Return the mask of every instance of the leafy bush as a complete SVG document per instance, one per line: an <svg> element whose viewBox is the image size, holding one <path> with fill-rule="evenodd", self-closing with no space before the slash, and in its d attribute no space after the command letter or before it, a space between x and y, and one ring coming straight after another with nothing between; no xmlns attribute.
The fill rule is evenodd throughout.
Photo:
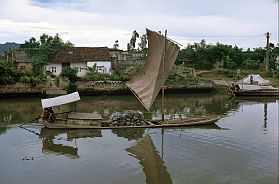
<svg viewBox="0 0 279 184"><path fill-rule="evenodd" d="M72 67L67 67L63 69L60 75L64 77L67 77L68 78L70 82L69 84L68 91L75 91L77 88L76 81L78 80L77 73L78 72L77 69L71 68Z"/></svg>
<svg viewBox="0 0 279 184"><path fill-rule="evenodd" d="M243 65L246 70L247 69L259 69L260 67L260 62L257 60L253 60L249 58L247 59L243 62Z"/></svg>
<svg viewBox="0 0 279 184"><path fill-rule="evenodd" d="M12 64L8 62L0 61L0 85L12 84L16 82L17 76L17 72L13 69Z"/></svg>
<svg viewBox="0 0 279 184"><path fill-rule="evenodd" d="M227 70L225 71L224 72L225 76L232 78L236 76L236 72L232 70Z"/></svg>

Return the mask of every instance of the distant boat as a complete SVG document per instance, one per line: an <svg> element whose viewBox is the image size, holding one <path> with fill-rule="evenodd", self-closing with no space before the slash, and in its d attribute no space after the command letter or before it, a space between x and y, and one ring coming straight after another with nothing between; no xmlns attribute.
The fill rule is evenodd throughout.
<svg viewBox="0 0 279 184"><path fill-rule="evenodd" d="M178 44L164 36L156 32L147 29L148 47L148 55L142 71L134 75L131 80L126 83L128 87L138 99L146 109L148 111L149 111L157 96L162 88L162 113L164 108L164 90L163 85L169 74L174 64L176 58L180 49ZM222 117L216 116L211 116L187 119L179 118L181 119L171 119L165 120L163 112L161 120L145 120L143 125L136 125L130 126L124 124L120 126L110 126L109 121L102 118L100 114L96 113L66 112L65 111L62 118L47 118L43 115L40 121L48 128L93 128L98 129L111 128L146 128L169 127L173 127L195 125L201 125L212 124ZM47 110L52 107L74 102L80 100L78 92L49 99L42 99L42 107Z"/></svg>
<svg viewBox="0 0 279 184"><path fill-rule="evenodd" d="M235 96L279 96L279 93L278 88L275 88L267 84L271 83L267 80L263 79L260 75L250 74L236 83L237 84L232 84L232 85L229 90Z"/></svg>

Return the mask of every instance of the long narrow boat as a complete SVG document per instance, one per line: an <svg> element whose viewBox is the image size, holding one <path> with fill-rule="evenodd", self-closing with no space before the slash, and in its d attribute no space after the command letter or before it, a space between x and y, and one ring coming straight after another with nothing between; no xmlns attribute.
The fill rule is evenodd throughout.
<svg viewBox="0 0 279 184"><path fill-rule="evenodd" d="M214 123L222 117L219 116L202 117L196 118L181 119L163 120L165 121L159 120L145 120L145 125L133 126L112 126L110 125L110 121L105 121L100 118L100 116L95 113L95 117L90 113L89 113L70 112L68 118L66 119L56 119L55 122L48 121L41 118L40 123L44 124L47 128L56 129L107 129L130 128L150 128L173 127L190 126L205 125L212 124Z"/></svg>
<svg viewBox="0 0 279 184"><path fill-rule="evenodd" d="M279 91L277 90L241 90L239 91L233 91L234 95L237 96L279 96Z"/></svg>
<svg viewBox="0 0 279 184"><path fill-rule="evenodd" d="M238 84L229 90L235 95L233 96L279 96L279 89L271 86L252 85L249 84Z"/></svg>
<svg viewBox="0 0 279 184"><path fill-rule="evenodd" d="M130 81L126 82L127 87L131 90L147 111L150 111L151 107L160 91L162 90L162 113L164 109L163 103L164 101L164 83L168 76L173 66L180 49L177 43L167 38L165 31L165 36L153 31L147 29L148 49L148 55L142 71L134 75ZM88 128L103 129L110 128L108 129L121 128L148 128L171 127L189 126L198 125L206 125L215 123L221 117L217 116L204 117L185 119L172 119L166 120L163 113L162 114L162 120L146 120L139 124L128 125L124 123L116 126L111 124L109 120L103 120L100 114L92 113L70 112L65 115L61 118L53 118L42 115L40 122L44 124L48 128L90 129ZM42 107L46 109L80 100L79 94L76 92L74 93L49 99L42 99Z"/></svg>

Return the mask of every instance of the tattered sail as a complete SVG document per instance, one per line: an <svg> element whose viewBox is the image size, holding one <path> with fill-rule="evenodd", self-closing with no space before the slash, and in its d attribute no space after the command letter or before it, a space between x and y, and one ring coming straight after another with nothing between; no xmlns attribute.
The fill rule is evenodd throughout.
<svg viewBox="0 0 279 184"><path fill-rule="evenodd" d="M80 97L78 92L76 92L66 95L56 97L52 98L44 99L41 100L42 106L44 108L50 107L57 106L73 102L80 100Z"/></svg>
<svg viewBox="0 0 279 184"><path fill-rule="evenodd" d="M179 46L172 41L159 34L156 32L147 29L148 47L148 54L145 65L144 64L143 70L139 73L134 75L131 80L126 83L129 88L137 97L141 102L145 108L149 111L151 107L163 84L167 78L171 70L180 49ZM165 41L166 43L166 51L165 48Z"/></svg>

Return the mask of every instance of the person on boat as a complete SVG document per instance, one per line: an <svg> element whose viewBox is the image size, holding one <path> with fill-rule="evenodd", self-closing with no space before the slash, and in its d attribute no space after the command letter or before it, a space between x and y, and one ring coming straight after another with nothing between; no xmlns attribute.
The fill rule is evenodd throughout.
<svg viewBox="0 0 279 184"><path fill-rule="evenodd" d="M235 89L235 84L233 82L230 87L230 88L233 92Z"/></svg>
<svg viewBox="0 0 279 184"><path fill-rule="evenodd" d="M235 91L239 91L240 89L239 85L237 83L235 86Z"/></svg>
<svg viewBox="0 0 279 184"><path fill-rule="evenodd" d="M239 85L234 83L232 83L230 87L231 90L234 91L239 91L240 89Z"/></svg>
<svg viewBox="0 0 279 184"><path fill-rule="evenodd" d="M250 79L250 83L252 86L253 82L253 76L251 74Z"/></svg>
<svg viewBox="0 0 279 184"><path fill-rule="evenodd" d="M46 120L50 122L54 122L55 120L55 115L53 110L52 107L48 107L50 108L44 108L43 112L41 116L44 120Z"/></svg>

